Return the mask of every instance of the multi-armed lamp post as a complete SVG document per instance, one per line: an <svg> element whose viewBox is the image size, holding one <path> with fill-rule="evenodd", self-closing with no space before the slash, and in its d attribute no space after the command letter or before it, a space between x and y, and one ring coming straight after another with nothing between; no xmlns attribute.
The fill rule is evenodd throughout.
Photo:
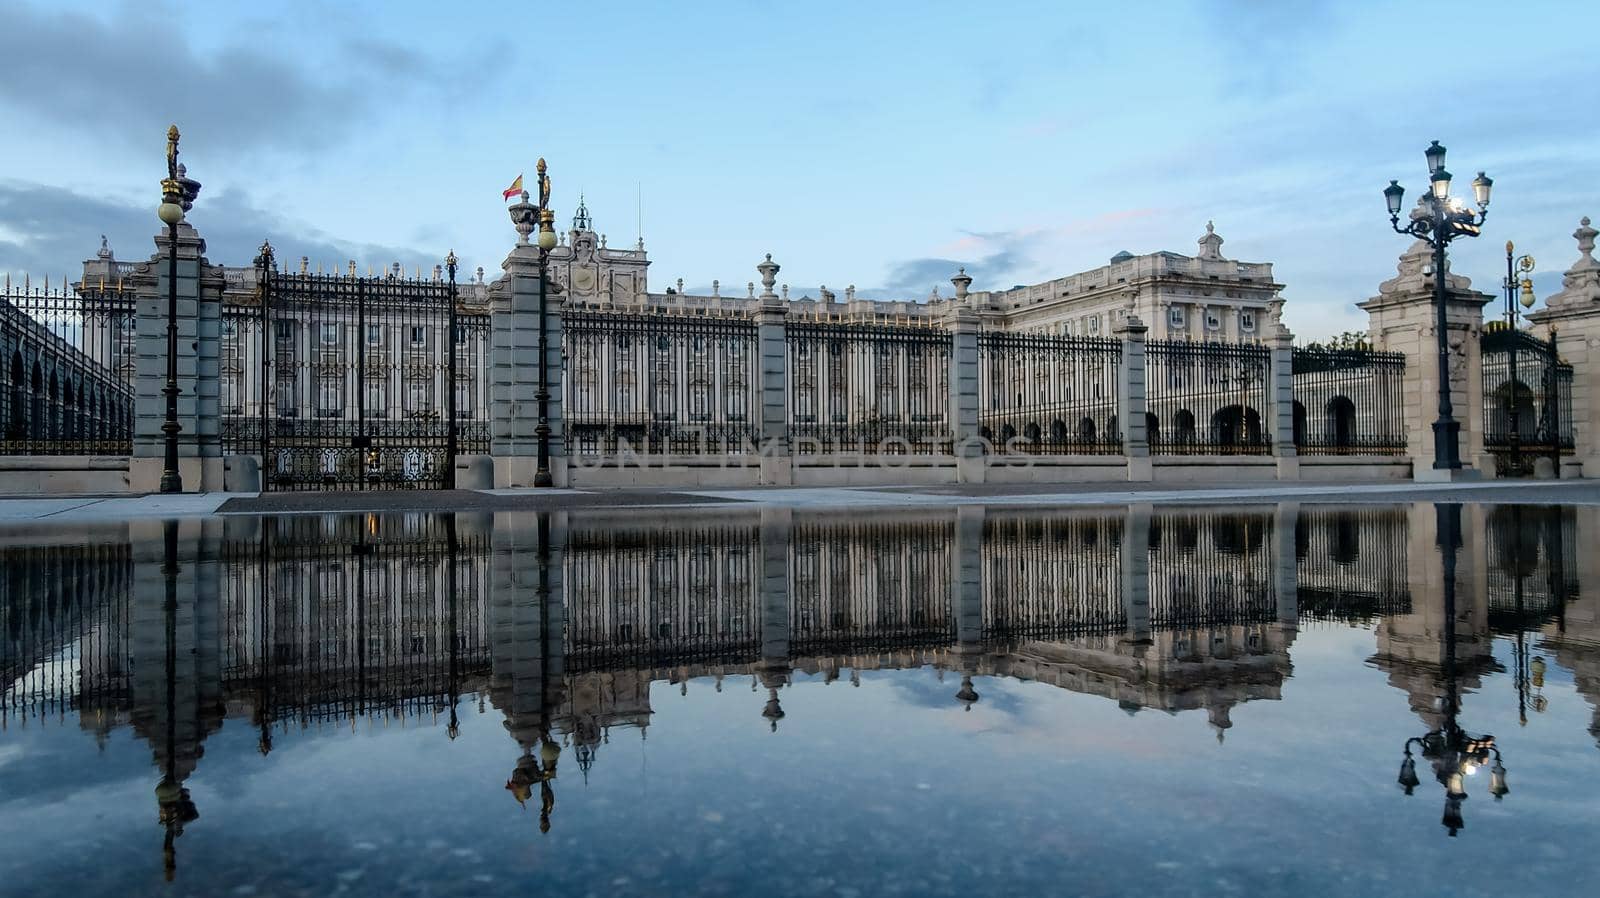
<svg viewBox="0 0 1600 898"><path fill-rule="evenodd" d="M178 435L182 428L177 417L177 399L180 392L177 381L177 302L178 228L198 195L201 184L187 177L185 167L177 162L180 134L176 125L171 125L167 134L167 177L161 181L163 199L157 215L168 226L169 248L168 299L166 341L166 382L163 391L165 398L165 419L161 429L165 436L164 469L158 486L161 493L182 493L182 483L178 465Z"/></svg>
<svg viewBox="0 0 1600 898"><path fill-rule="evenodd" d="M1459 422L1454 419L1450 393L1447 324L1446 246L1458 236L1479 236L1485 218L1493 181L1481 171L1472 183L1478 210L1475 214L1460 200L1449 195L1451 176L1444 166L1446 151L1436 140L1424 152L1430 172L1430 190L1411 214L1406 226L1399 225L1404 189L1393 179L1384 191L1392 226L1397 233L1410 235L1428 243L1433 249L1433 276L1435 292L1435 325L1438 355L1438 416L1434 425L1434 469L1460 469Z"/></svg>

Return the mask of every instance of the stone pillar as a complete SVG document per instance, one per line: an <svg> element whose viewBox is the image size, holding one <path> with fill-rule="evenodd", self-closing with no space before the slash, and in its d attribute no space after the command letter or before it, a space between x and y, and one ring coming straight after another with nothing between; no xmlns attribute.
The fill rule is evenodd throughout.
<svg viewBox="0 0 1600 898"><path fill-rule="evenodd" d="M1297 480L1299 476L1297 451L1293 433L1294 406L1293 383L1293 335L1284 325L1278 325L1268 339L1270 359L1267 388L1267 408L1264 416L1271 444L1271 452L1277 464L1277 476L1279 480Z"/></svg>
<svg viewBox="0 0 1600 898"><path fill-rule="evenodd" d="M1577 475L1600 479L1600 262L1593 257L1598 230L1591 227L1589 217L1584 217L1574 234L1581 256L1564 274L1562 290L1546 299L1545 308L1527 317L1537 326L1544 328L1547 336L1556 335L1558 356L1573 366L1571 406L1571 425L1575 440L1575 461L1581 467L1575 472L1564 464L1563 477Z"/></svg>
<svg viewBox="0 0 1600 898"><path fill-rule="evenodd" d="M773 291L780 266L767 254L764 261L757 266L763 287L756 310L760 396L759 421L760 482L764 484L789 485L794 481L788 436L787 393L788 385L786 328L785 323L787 307Z"/></svg>
<svg viewBox="0 0 1600 898"><path fill-rule="evenodd" d="M955 621L958 652L965 654L981 650L983 624L982 613L983 534L986 512L982 506L957 506L952 554L952 568L950 581L952 616Z"/></svg>
<svg viewBox="0 0 1600 898"><path fill-rule="evenodd" d="M1369 335L1373 349L1400 352L1407 356L1402 396L1408 453L1412 460L1414 478L1433 478L1434 443L1432 425L1437 416L1438 365L1431 247L1419 239L1400 257L1396 277L1381 283L1378 295L1358 304L1369 313ZM1450 381L1454 417L1460 422L1460 443L1463 465L1473 466L1482 450L1482 389L1480 340L1484 307L1493 297L1470 288L1470 279L1446 272L1448 341L1451 350ZM1464 468L1463 477L1481 476Z"/></svg>
<svg viewBox="0 0 1600 898"><path fill-rule="evenodd" d="M544 361L548 380L551 471L556 487L568 484L562 411L561 298L559 285L546 280L536 245L520 241L502 265L505 275L490 285L491 333L490 368L490 424L495 488L532 487L537 466L539 410L537 396L539 385L538 353L540 289L541 280L545 280L546 324L546 353Z"/></svg>
<svg viewBox="0 0 1600 898"><path fill-rule="evenodd" d="M222 490L223 474L220 439L220 350L222 269L210 265L204 257L206 243L189 223L179 224L177 243L177 357L179 470L185 492ZM135 492L156 492L164 468L165 436L160 426L165 422L168 312L171 241L165 229L155 236L157 251L148 262L141 263L129 280L137 296L135 316L136 361L133 456L130 460L130 489Z"/></svg>
<svg viewBox="0 0 1600 898"><path fill-rule="evenodd" d="M979 365L978 338L980 327L977 313L967 305L956 305L946 318L952 341L950 357L948 417L957 467L957 481L963 483L984 483L986 459L979 431Z"/></svg>
<svg viewBox="0 0 1600 898"><path fill-rule="evenodd" d="M1152 621L1150 603L1150 531L1154 509L1148 504L1128 505L1120 550L1120 579L1123 607L1127 625L1124 640L1134 647L1134 656L1143 656L1142 647L1152 645Z"/></svg>
<svg viewBox="0 0 1600 898"><path fill-rule="evenodd" d="M1117 411L1123 434L1123 453L1127 460L1129 481L1148 482L1153 479L1147 428L1145 344L1148 328L1136 315L1129 315L1114 327L1113 334L1122 340L1122 362L1118 370L1117 393Z"/></svg>
<svg viewBox="0 0 1600 898"><path fill-rule="evenodd" d="M492 702L505 715L504 726L525 752L530 752L548 733L551 712L561 701L565 614L560 547L566 531L564 513L518 513L495 514L490 535L488 606L491 669L489 689Z"/></svg>

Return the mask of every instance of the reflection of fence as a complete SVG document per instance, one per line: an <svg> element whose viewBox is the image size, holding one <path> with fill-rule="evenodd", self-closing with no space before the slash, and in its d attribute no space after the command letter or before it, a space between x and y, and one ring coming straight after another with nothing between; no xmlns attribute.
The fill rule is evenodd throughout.
<svg viewBox="0 0 1600 898"><path fill-rule="evenodd" d="M1366 622L1383 615L1408 613L1410 609L1408 553L1409 526L1404 508L1324 508L1302 505L1296 525L1297 593L1301 617L1319 620Z"/></svg>
<svg viewBox="0 0 1600 898"><path fill-rule="evenodd" d="M133 295L116 289L78 292L64 286L56 291L34 288L13 289L8 282L0 298L0 454L55 455L130 454L134 408L132 385L136 356Z"/></svg>
<svg viewBox="0 0 1600 898"><path fill-rule="evenodd" d="M795 526L791 563L791 650L798 655L823 655L881 651L904 647L924 647L948 641L954 633L950 597L952 531L949 522L904 522L873 520L840 524L815 521Z"/></svg>
<svg viewBox="0 0 1600 898"><path fill-rule="evenodd" d="M1118 632L1126 626L1120 565L1123 520L1095 515L1041 516L987 517L984 523L983 633L985 640L1049 639Z"/></svg>
<svg viewBox="0 0 1600 898"><path fill-rule="evenodd" d="M569 309L563 314L564 411L569 451L575 454L611 453L623 449L640 453L740 453L752 451L759 434L760 411L756 324L747 318L617 313Z"/></svg>
<svg viewBox="0 0 1600 898"><path fill-rule="evenodd" d="M1297 452L1304 455L1404 454L1406 444L1402 392L1405 362L1403 354L1357 349L1296 348L1293 352L1293 432Z"/></svg>
<svg viewBox="0 0 1600 898"><path fill-rule="evenodd" d="M950 452L951 433L948 421L951 336L943 328L881 324L842 324L815 322L790 322L786 329L788 353L789 434L796 453L862 452L900 454Z"/></svg>
<svg viewBox="0 0 1600 898"><path fill-rule="evenodd" d="M997 451L1035 453L1114 453L1121 450L1121 436L1117 415L1117 373L1121 360L1121 341L1091 337L983 332L979 338L980 433Z"/></svg>
<svg viewBox="0 0 1600 898"><path fill-rule="evenodd" d="M1153 515L1149 537L1151 622L1154 629L1188 628L1275 620L1277 611L1268 536L1273 525L1270 513L1239 513L1199 516L1187 513L1171 512Z"/></svg>
<svg viewBox="0 0 1600 898"><path fill-rule="evenodd" d="M1571 507L1515 505L1500 505L1489 508L1486 515L1487 588L1490 626L1500 633L1536 628L1563 615L1568 602L1578 596L1582 587L1577 578L1576 511Z"/></svg>
<svg viewBox="0 0 1600 898"><path fill-rule="evenodd" d="M1269 349L1259 345L1150 340L1146 348L1146 426L1151 452L1163 454L1265 454L1272 436L1263 424L1267 401L1267 385L1271 367Z"/></svg>
<svg viewBox="0 0 1600 898"><path fill-rule="evenodd" d="M1560 361L1554 339L1546 341L1524 331L1496 327L1485 330L1481 339L1481 361L1483 384L1483 439L1485 449L1496 456L1497 470L1503 474L1522 473L1534 457L1573 453L1574 445L1572 414L1573 366Z"/></svg>

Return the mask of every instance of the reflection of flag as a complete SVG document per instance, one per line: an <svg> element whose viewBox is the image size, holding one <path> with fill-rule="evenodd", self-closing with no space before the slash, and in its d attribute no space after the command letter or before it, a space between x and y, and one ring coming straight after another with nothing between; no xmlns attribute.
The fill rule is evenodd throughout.
<svg viewBox="0 0 1600 898"><path fill-rule="evenodd" d="M509 187L503 193L504 199L508 199L518 196L523 190L523 175L519 174Z"/></svg>

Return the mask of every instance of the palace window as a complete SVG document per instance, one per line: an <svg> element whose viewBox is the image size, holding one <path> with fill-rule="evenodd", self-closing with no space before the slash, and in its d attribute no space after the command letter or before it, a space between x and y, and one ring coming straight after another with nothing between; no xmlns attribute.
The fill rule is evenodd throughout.
<svg viewBox="0 0 1600 898"><path fill-rule="evenodd" d="M286 320L278 320L274 322L274 332L276 341L280 343L293 343L295 336L295 322Z"/></svg>
<svg viewBox="0 0 1600 898"><path fill-rule="evenodd" d="M414 346L422 346L426 344L427 340L427 330L426 326L420 325L415 325L410 327L410 343Z"/></svg>
<svg viewBox="0 0 1600 898"><path fill-rule="evenodd" d="M1220 330L1222 325L1220 314L1217 311L1208 309L1205 313L1205 322L1207 330Z"/></svg>
<svg viewBox="0 0 1600 898"><path fill-rule="evenodd" d="M1247 310L1241 310L1240 315L1240 326L1243 331L1255 331L1255 316L1253 311Z"/></svg>
<svg viewBox="0 0 1600 898"><path fill-rule="evenodd" d="M320 342L325 345L331 345L339 342L339 325L335 323L323 323L320 327Z"/></svg>
<svg viewBox="0 0 1600 898"><path fill-rule="evenodd" d="M1176 329L1183 329L1185 326L1185 313L1183 307L1174 305L1169 308L1169 327Z"/></svg>
<svg viewBox="0 0 1600 898"><path fill-rule="evenodd" d="M378 346L382 344L382 338L383 330L381 325L373 324L368 324L366 330L366 343L370 346Z"/></svg>

